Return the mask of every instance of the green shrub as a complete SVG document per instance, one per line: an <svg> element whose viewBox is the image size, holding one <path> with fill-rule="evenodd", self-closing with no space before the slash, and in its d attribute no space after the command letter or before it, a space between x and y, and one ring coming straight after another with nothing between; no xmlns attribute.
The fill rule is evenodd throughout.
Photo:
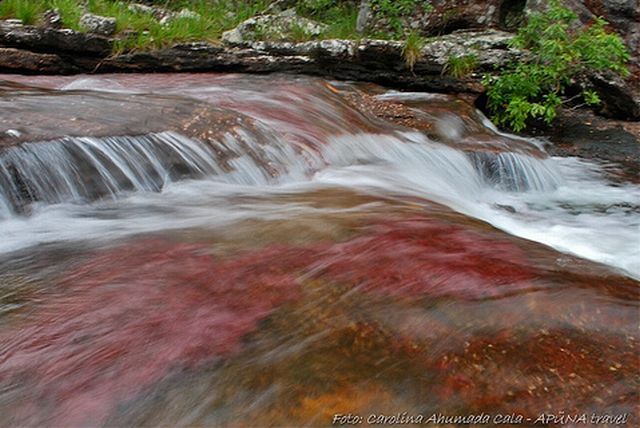
<svg viewBox="0 0 640 428"><path fill-rule="evenodd" d="M497 123L507 126L516 131L523 130L529 118L542 118L548 123L552 122L556 115L557 108L562 104L566 88L581 80L586 87L582 95L586 104L598 104L599 100L596 93L589 88L585 77L594 72L611 71L625 77L629 72L626 66L629 56L620 36L605 32L606 20L599 18L587 28L574 28L578 18L572 11L560 5L557 0L551 0L548 8L545 12L532 14L529 18L527 25L521 28L511 43L513 47L525 49L524 57L517 63L510 66L497 77L485 77L484 83L488 88L488 107Z"/></svg>

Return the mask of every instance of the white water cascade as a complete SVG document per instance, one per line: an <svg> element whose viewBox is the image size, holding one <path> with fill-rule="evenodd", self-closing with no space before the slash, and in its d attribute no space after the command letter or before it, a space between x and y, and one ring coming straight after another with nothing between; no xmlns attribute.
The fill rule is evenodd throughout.
<svg viewBox="0 0 640 428"><path fill-rule="evenodd" d="M539 158L517 153L468 153L430 141L420 133L370 134L345 135L331 138L322 150L307 150L283 140L273 141L266 147L247 133L241 142L230 137L224 143L234 157L225 160L205 143L174 133L159 133L140 137L72 138L37 144L24 144L4 152L0 160L0 202L2 209L4 238L0 250L9 251L38 243L111 235L117 230L120 235L181 227L218 227L242 219L275 214L283 207L262 206L244 210L227 202L230 195L306 190L327 186L339 186L382 195L405 194L439 202L463 213L486 221L513 234L548 244L562 250L621 268L634 276L640 275L640 251L628 234L640 231L640 220L636 210L640 203L640 188L631 185L613 186L605 181L598 166L571 158ZM105 204L122 211L116 218L93 217L93 213ZM19 215L29 203L33 203L30 216ZM96 198L103 198L102 205L80 203ZM62 226L72 219L76 226L72 231ZM146 213L143 204L157 207ZM208 215L203 214L206 206L211 207ZM181 184L180 179L191 179Z"/></svg>
<svg viewBox="0 0 640 428"><path fill-rule="evenodd" d="M156 82L129 76L63 81L58 87L69 91L77 83L109 100L110 92L165 94L222 108L251 120L238 122L214 138L204 141L174 131L105 137L74 137L19 144L0 152L0 254L36 245L111 239L141 233L194 228L215 230L248 219L281 218L322 208L294 203L272 203L269 195L296 194L337 187L388 198L406 197L439 203L461 213L484 221L511 234L551 246L555 249L614 267L631 276L640 278L640 187L634 184L610 182L602 165L573 158L546 158L538 143L498 132L485 117L476 112L472 129L486 129L483 140L474 145L473 133L465 136L464 121L449 137L447 144L434 141L427 134L381 122L347 105L324 81L267 78L240 79L234 75L210 76L155 76ZM412 94L400 94L413 102L445 102ZM386 97L398 101L399 94L391 91ZM454 140L462 135L466 142L458 146ZM498 143L491 146L484 143L492 138ZM92 120L100 116L94 112L88 118ZM27 102L27 111L36 104ZM505 138L516 143L502 143Z"/></svg>

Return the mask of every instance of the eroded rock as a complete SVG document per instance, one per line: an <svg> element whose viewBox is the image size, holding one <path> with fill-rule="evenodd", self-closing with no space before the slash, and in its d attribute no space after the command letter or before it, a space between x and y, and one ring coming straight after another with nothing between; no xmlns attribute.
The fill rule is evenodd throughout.
<svg viewBox="0 0 640 428"><path fill-rule="evenodd" d="M319 36L328 26L297 15L293 9L289 9L274 15L263 15L249 18L233 29L223 33L222 38L224 42L235 44L241 43L253 40L268 39L268 40L281 41L302 36L310 38Z"/></svg>
<svg viewBox="0 0 640 428"><path fill-rule="evenodd" d="M625 81L617 77L608 75L593 75L590 79L591 83L597 92L602 102L599 108L599 113L605 116L625 120L640 120L640 95L634 92Z"/></svg>
<svg viewBox="0 0 640 428"><path fill-rule="evenodd" d="M95 69L99 72L130 71L229 71L262 73L271 72L296 73L333 77L341 79L369 81L388 85L442 91L465 92L471 91L477 93L483 90L480 79L482 73L492 71L496 67L518 58L519 52L508 48L508 42L513 35L500 31L454 33L434 40L426 45L411 71L404 62L402 42L377 40L354 41L350 40L325 40L300 43L284 42L259 42L230 43L227 47L205 43L194 43L177 45L168 49L142 53L131 53L105 59ZM459 79L443 74L443 69L451 56L461 56L474 55L477 73L471 73L467 78Z"/></svg>
<svg viewBox="0 0 640 428"><path fill-rule="evenodd" d="M111 17L106 17L87 13L81 16L80 25L90 33L96 34L104 36L110 36L114 34L116 30L116 19Z"/></svg>
<svg viewBox="0 0 640 428"><path fill-rule="evenodd" d="M80 71L79 69L68 63L58 56L54 54L38 53L12 48L6 48L0 47L0 70L4 72L37 73L57 73L66 74Z"/></svg>
<svg viewBox="0 0 640 428"><path fill-rule="evenodd" d="M88 34L74 31L69 29L61 29L43 28L32 26L25 26L17 24L14 22L0 21L0 46L11 47L30 50L35 52L56 53L72 53L87 56L101 56L108 55L111 50L111 41L107 38L92 34Z"/></svg>
<svg viewBox="0 0 640 428"><path fill-rule="evenodd" d="M43 25L46 27L54 29L62 29L62 18L59 9L55 9L50 9L44 12L42 17Z"/></svg>

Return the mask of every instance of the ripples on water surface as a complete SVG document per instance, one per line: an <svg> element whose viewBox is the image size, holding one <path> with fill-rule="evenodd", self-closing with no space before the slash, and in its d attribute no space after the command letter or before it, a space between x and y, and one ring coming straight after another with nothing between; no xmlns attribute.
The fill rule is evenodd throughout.
<svg viewBox="0 0 640 428"><path fill-rule="evenodd" d="M535 419L542 413L627 415L632 425L638 423L638 278L640 274L640 190L636 184L609 181L603 166L572 158L548 158L537 143L497 133L480 114L453 97L389 92L304 78L225 75L134 75L93 77L21 78L0 88L1 123L6 147L0 154L0 413L6 426L181 425L284 426L330 425L335 413L424 415L513 414ZM423 121L417 130L390 124L352 106L363 90L380 101L401 102ZM12 138L20 138L22 144L7 147Z"/></svg>

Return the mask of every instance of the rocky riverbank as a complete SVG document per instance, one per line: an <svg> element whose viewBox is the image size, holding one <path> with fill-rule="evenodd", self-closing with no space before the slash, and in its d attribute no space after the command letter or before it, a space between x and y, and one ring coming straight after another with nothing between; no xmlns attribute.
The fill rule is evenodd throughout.
<svg viewBox="0 0 640 428"><path fill-rule="evenodd" d="M517 58L519 53L507 46L512 34L496 30L462 32L441 37L425 45L415 63L410 65L403 58L403 42L378 40L326 40L297 43L252 41L225 44L204 42L178 44L169 48L150 51L112 54L111 49L112 40L101 36L60 29L40 28L3 21L0 25L0 71L27 74L65 74L119 72L233 72L307 74L333 78L366 81L392 86L424 90L479 93L483 90L480 80L481 75ZM476 57L474 71L463 77L455 77L443 72L451 55Z"/></svg>
<svg viewBox="0 0 640 428"><path fill-rule="evenodd" d="M347 80L364 81L406 89L426 91L481 94L484 89L481 83L482 76L518 59L520 52L507 46L514 34L494 29L459 31L429 40L420 50L413 63L406 62L403 42L382 40L324 40L295 43L283 41L250 41L218 43L200 42L177 44L168 48L142 52L112 53L113 40L102 36L65 29L56 29L22 25L10 20L0 21L0 72L28 74L61 74L135 72L232 72L305 74ZM600 96L604 103L602 109L610 117L635 120L640 119L640 97L634 86L634 79L628 82L599 78ZM451 57L460 58L473 58L473 65L466 73L452 74L447 69Z"/></svg>

